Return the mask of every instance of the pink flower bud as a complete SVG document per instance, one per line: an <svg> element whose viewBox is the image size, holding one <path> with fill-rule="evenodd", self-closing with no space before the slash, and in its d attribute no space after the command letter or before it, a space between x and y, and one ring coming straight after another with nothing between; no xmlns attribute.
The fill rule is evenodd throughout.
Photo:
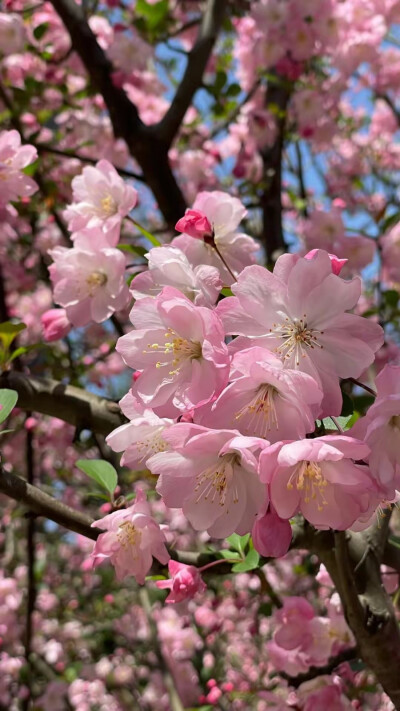
<svg viewBox="0 0 400 711"><path fill-rule="evenodd" d="M188 209L185 214L176 224L175 229L179 232L181 232L198 239L203 239L212 237L213 231L211 224L205 214L198 210Z"/></svg>
<svg viewBox="0 0 400 711"><path fill-rule="evenodd" d="M344 266L348 261L348 259L341 259L334 255L329 253L329 257L331 261L332 273L336 275L339 275ZM314 256L321 250L313 249L306 254L303 258L310 260L314 258Z"/></svg>
<svg viewBox="0 0 400 711"><path fill-rule="evenodd" d="M71 325L67 317L65 309L50 309L41 316L41 321L44 334L44 339L49 342L59 340L69 333Z"/></svg>
<svg viewBox="0 0 400 711"><path fill-rule="evenodd" d="M274 509L270 507L267 513L261 518L257 519L253 527L252 534L255 549L262 555L266 557L279 557L285 555L289 548L292 537L292 533L291 526L288 520L282 519L278 516Z"/></svg>
<svg viewBox="0 0 400 711"><path fill-rule="evenodd" d="M171 591L166 599L166 603L176 603L191 599L199 592L203 592L206 588L206 585L202 579L200 573L196 567L183 564L173 560L169 560L168 569L172 579L156 581L156 586L161 589L171 589Z"/></svg>

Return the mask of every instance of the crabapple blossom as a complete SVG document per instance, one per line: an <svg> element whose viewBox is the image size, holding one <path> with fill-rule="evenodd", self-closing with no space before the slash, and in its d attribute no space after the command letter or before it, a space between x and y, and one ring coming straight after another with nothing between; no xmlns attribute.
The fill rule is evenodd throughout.
<svg viewBox="0 0 400 711"><path fill-rule="evenodd" d="M383 331L379 325L361 317L346 312L356 305L362 289L359 277L346 282L332 272L331 261L327 252L320 249L313 259L305 259L293 254L282 255L277 261L273 273L256 265L245 268L232 288L235 296L224 299L216 308L228 334L236 334L242 337L233 342L235 349L257 344L269 348L281 358L287 368L298 369L311 375L322 388L324 395L322 403L322 416L340 414L342 403L339 378L357 378L373 361L375 353L383 342Z"/></svg>
<svg viewBox="0 0 400 711"><path fill-rule="evenodd" d="M26 31L23 19L19 14L7 12L9 13L0 13L0 54L8 55L22 51L26 40Z"/></svg>
<svg viewBox="0 0 400 711"><path fill-rule="evenodd" d="M371 451L368 458L369 467L382 493L382 497L391 500L395 498L395 490L400 490L400 366L386 365L376 378L377 398L364 417L357 421L349 433L365 441Z"/></svg>
<svg viewBox="0 0 400 711"><path fill-rule="evenodd" d="M353 460L362 460L369 456L369 447L364 443L354 438L341 435L327 435L322 437L294 442L277 443L261 451L259 467L261 481L269 485L271 503L279 517L289 519L299 512L317 528L344 530L351 527L368 508L371 498L376 498L376 485L366 465L355 464Z"/></svg>
<svg viewBox="0 0 400 711"><path fill-rule="evenodd" d="M213 228L207 217L200 210L192 209L187 209L184 217L183 217L176 223L175 227L176 231L184 233L191 237L198 239L205 240L212 237L213 233Z"/></svg>
<svg viewBox="0 0 400 711"><path fill-rule="evenodd" d="M31 145L21 145L21 138L19 134L16 130L0 132L0 207L5 206L7 202L30 196L37 191L37 183L23 172L23 169L34 162L37 157L37 151L35 147Z"/></svg>
<svg viewBox="0 0 400 711"><path fill-rule="evenodd" d="M244 437L232 430L213 430L193 424L179 423L168 429L164 435L172 450L156 454L148 460L147 465L152 473L159 475L157 489L167 506L175 508L180 507L189 521L196 530L207 530L210 536L221 538L228 536L234 532L242 535L250 531L257 515L266 508L268 501L267 489L258 479L256 451L269 443L254 437Z"/></svg>
<svg viewBox="0 0 400 711"><path fill-rule="evenodd" d="M101 227L107 235L110 246L115 246L119 239L119 235L122 218L126 216L135 206L137 202L137 191L122 179L112 164L107 160L101 160L94 166L86 166L83 170L81 175L77 176L72 180L73 202L64 212L64 216L67 221L69 230L75 232L87 227Z"/></svg>
<svg viewBox="0 0 400 711"><path fill-rule="evenodd" d="M167 603L177 603L191 599L199 592L203 592L207 587L201 577L199 570L194 566L183 564L171 559L168 564L168 569L171 579L157 581L156 586L160 589L171 589L165 601Z"/></svg>
<svg viewBox="0 0 400 711"><path fill-rule="evenodd" d="M130 314L131 320L136 329L118 340L116 348L128 366L142 371L132 388L132 393L146 405L152 407L161 417L174 417L182 411L197 407L209 401L222 390L228 379L229 359L222 326L217 315L207 308L196 306L179 291L171 287L165 287L156 298L143 298L136 302Z"/></svg>
<svg viewBox="0 0 400 711"><path fill-rule="evenodd" d="M125 272L126 260L121 251L110 247L104 247L97 250L92 244L92 235L88 237L81 237L73 248L57 247L48 251L54 261L49 268L50 276L53 286L55 302L65 308L66 315L72 326L83 326L92 321L99 323L107 319L116 311L125 307L129 298L129 292L125 280Z"/></svg>
<svg viewBox="0 0 400 711"><path fill-rule="evenodd" d="M124 397L119 403L122 411L131 422L122 425L108 435L106 441L113 451L124 453L121 459L121 464L132 469L141 468L148 458L156 452L163 451L167 448L167 443L163 437L164 430L172 424L172 420L162 419L155 414L152 409L148 409L129 392Z"/></svg>
<svg viewBox="0 0 400 711"><path fill-rule="evenodd" d="M150 250L146 256L148 260L148 271L138 274L131 283L130 291L135 299L139 299L145 296L156 296L164 286L172 286L178 289L198 306L214 307L222 287L219 271L213 266L201 265L193 268L184 253L179 249L172 246L161 246Z"/></svg>
<svg viewBox="0 0 400 711"><path fill-rule="evenodd" d="M250 236L236 232L237 227L247 212L245 207L237 198L233 198L228 193L217 191L199 193L194 203L192 212L199 213L205 217L212 227L213 241L231 271L238 273L246 266L255 262L255 254L259 248L257 244ZM226 284L230 285L233 281L232 276L211 244L206 241L195 238L187 232L173 239L172 244L184 252L192 266L208 265L215 266L220 272ZM185 224L186 216L177 223ZM206 222L203 229L206 229Z"/></svg>
<svg viewBox="0 0 400 711"><path fill-rule="evenodd" d="M255 346L236 353L232 359L230 383L222 392L214 403L201 411L201 417L195 420L204 425L217 428L226 427L237 428L243 435L263 437L272 442L284 439L299 439L315 429L315 418L319 415L322 392L316 381L310 376L298 370L284 368L282 360L267 349Z"/></svg>
<svg viewBox="0 0 400 711"><path fill-rule="evenodd" d="M255 549L262 555L266 557L278 557L283 556L288 552L292 537L292 530L288 520L279 518L272 505L270 505L267 511L262 517L258 517L253 526L252 533L252 537Z"/></svg>
<svg viewBox="0 0 400 711"><path fill-rule="evenodd" d="M117 580L123 580L126 576L133 575L139 584L144 584L146 576L151 567L154 557L164 565L169 561L169 555L165 545L166 539L159 526L152 517L145 495L142 490L138 490L134 504L128 508L112 512L103 518L93 522L92 526L99 528L105 532L100 534L95 543L91 556L92 563L95 568L108 558L114 567Z"/></svg>
<svg viewBox="0 0 400 711"><path fill-rule="evenodd" d="M41 321L43 328L43 335L45 340L49 342L59 340L68 334L71 328L71 324L67 316L65 309L50 309L41 315Z"/></svg>

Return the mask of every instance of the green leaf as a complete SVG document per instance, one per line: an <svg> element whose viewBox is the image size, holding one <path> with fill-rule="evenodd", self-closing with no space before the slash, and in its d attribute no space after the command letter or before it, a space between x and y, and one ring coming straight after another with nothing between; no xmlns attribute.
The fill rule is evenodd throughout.
<svg viewBox="0 0 400 711"><path fill-rule="evenodd" d="M399 294L396 290L392 289L384 291L382 295L387 305L393 308L397 307L400 295Z"/></svg>
<svg viewBox="0 0 400 711"><path fill-rule="evenodd" d="M254 548L247 553L245 560L233 565L232 570L234 572L245 572L253 570L258 567L260 557L258 553Z"/></svg>
<svg viewBox="0 0 400 711"><path fill-rule="evenodd" d="M118 247L122 251L134 254L138 256L143 257L148 253L148 249L138 245L123 244L119 244Z"/></svg>
<svg viewBox="0 0 400 711"><path fill-rule="evenodd" d="M352 413L351 415L337 417L335 418L339 426L345 431L349 429L354 423L358 418L356 413ZM329 417L322 419L322 422L326 430L337 429L335 424L333 420Z"/></svg>
<svg viewBox="0 0 400 711"><path fill-rule="evenodd" d="M221 291L221 294L225 297L233 296L233 294L232 290L228 287L224 287Z"/></svg>
<svg viewBox="0 0 400 711"><path fill-rule="evenodd" d="M0 436L11 433L15 432L15 430L13 429L6 429L8 430L4 430L0 431Z"/></svg>
<svg viewBox="0 0 400 711"><path fill-rule="evenodd" d="M137 0L136 5L136 14L144 18L145 18L148 29L153 30L159 26L163 21L168 13L168 0L161 0L156 3L149 3L144 0Z"/></svg>
<svg viewBox="0 0 400 711"><path fill-rule="evenodd" d="M250 533L240 536L234 532L231 536L226 539L228 543L232 546L233 549L237 551L244 557L244 552L247 545L250 537Z"/></svg>
<svg viewBox="0 0 400 711"><path fill-rule="evenodd" d="M237 551L223 549L219 551L219 553L223 559L235 559L240 560L242 559L240 555Z"/></svg>
<svg viewBox="0 0 400 711"><path fill-rule="evenodd" d="M162 245L158 239L144 228L138 223L135 221L133 221L136 227L141 234L146 237L153 246L158 247Z"/></svg>
<svg viewBox="0 0 400 711"><path fill-rule="evenodd" d="M118 483L118 476L116 470L109 462L102 460L79 460L76 462L76 466L105 489L112 495Z"/></svg>
<svg viewBox="0 0 400 711"><path fill-rule="evenodd" d="M18 398L18 394L16 391L8 389L0 389L0 424L4 422L10 414L17 402Z"/></svg>
<svg viewBox="0 0 400 711"><path fill-rule="evenodd" d="M395 213L385 218L382 223L381 228L381 232L385 232L390 228L397 224L400 220L400 212L395 212Z"/></svg>
<svg viewBox="0 0 400 711"><path fill-rule="evenodd" d="M33 30L33 34L35 38L35 39L39 41L44 35L47 31L49 27L49 23L46 22L39 25Z"/></svg>
<svg viewBox="0 0 400 711"><path fill-rule="evenodd" d="M0 323L0 339L2 343L5 350L8 350L11 344L14 340L18 334L27 328L26 324L23 323L15 324L10 321Z"/></svg>

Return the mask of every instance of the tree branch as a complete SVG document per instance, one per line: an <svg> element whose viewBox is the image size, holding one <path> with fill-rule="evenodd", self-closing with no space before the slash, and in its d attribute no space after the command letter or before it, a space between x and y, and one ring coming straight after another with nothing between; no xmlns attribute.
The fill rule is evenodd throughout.
<svg viewBox="0 0 400 711"><path fill-rule="evenodd" d="M64 384L58 381L46 378L41 378L14 372L7 372L0 375L0 387L16 390L19 396L18 405L21 409L40 413L61 419L79 429L88 429L96 433L106 435L126 421L117 403L74 386Z"/></svg>
<svg viewBox="0 0 400 711"><path fill-rule="evenodd" d="M204 72L221 28L227 5L227 0L208 0L206 8L195 44L189 54L185 72L170 106L163 118L156 127L160 137L169 145L171 145L197 90L201 87Z"/></svg>
<svg viewBox="0 0 400 711"><path fill-rule="evenodd" d="M323 666L311 666L307 672L298 675L294 677L292 677L284 673L279 674L287 681L289 685L298 688L303 683L322 675L330 674L341 664L347 661L349 661L360 658L356 648L352 647L344 650L328 660L327 664Z"/></svg>
<svg viewBox="0 0 400 711"><path fill-rule="evenodd" d="M170 145L160 133L157 125L147 126L141 121L137 108L129 99L124 90L113 83L113 66L98 42L85 17L82 8L73 0L51 0L53 6L69 32L73 46L88 72L92 86L102 95L110 116L115 137L124 139L132 155L141 167L144 180L152 191L169 227L173 227L178 219L185 213L186 202L171 169L168 157L168 152Z"/></svg>

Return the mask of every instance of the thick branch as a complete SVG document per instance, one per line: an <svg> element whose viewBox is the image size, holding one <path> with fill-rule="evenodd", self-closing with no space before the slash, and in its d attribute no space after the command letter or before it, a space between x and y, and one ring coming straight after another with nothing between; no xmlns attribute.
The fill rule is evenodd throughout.
<svg viewBox="0 0 400 711"><path fill-rule="evenodd" d="M188 56L188 60L184 75L179 85L173 100L167 112L157 127L160 137L170 146L177 132L197 90L201 87L204 72L222 25L228 0L208 0L206 8L196 41Z"/></svg>
<svg viewBox="0 0 400 711"><path fill-rule="evenodd" d="M52 0L53 5L69 32L73 46L87 70L93 87L102 95L109 112L115 136L125 140L132 155L141 167L144 180L152 191L168 225L172 227L185 211L186 203L169 164L168 153L170 145L160 134L157 126L147 126L141 121L137 108L129 99L124 90L116 86L113 81L113 66L100 46L85 17L82 8L73 0Z"/></svg>
<svg viewBox="0 0 400 711"><path fill-rule="evenodd" d="M262 154L264 169L264 178L266 185L260 200L263 216L263 229L261 238L265 251L267 264L272 266L277 252L286 251L286 245L284 240L282 220L282 159L286 122L287 108L291 92L284 82L277 77L276 82L272 82L268 87L266 105L275 113L277 126L277 135L273 145L264 149Z"/></svg>
<svg viewBox="0 0 400 711"><path fill-rule="evenodd" d="M18 406L24 410L32 411L59 418L73 425L79 429L89 429L96 433L106 435L126 421L117 403L74 386L64 384L54 380L29 376L21 373L10 372L0 375L0 387L16 390L19 396Z"/></svg>
<svg viewBox="0 0 400 711"><path fill-rule="evenodd" d="M92 519L84 514L75 510L59 501L42 491L37 487L30 484L23 479L12 473L7 472L1 467L0 474L0 492L21 503L27 506L29 510L38 515L45 517L74 532L95 540L101 532L100 529L91 528Z"/></svg>

